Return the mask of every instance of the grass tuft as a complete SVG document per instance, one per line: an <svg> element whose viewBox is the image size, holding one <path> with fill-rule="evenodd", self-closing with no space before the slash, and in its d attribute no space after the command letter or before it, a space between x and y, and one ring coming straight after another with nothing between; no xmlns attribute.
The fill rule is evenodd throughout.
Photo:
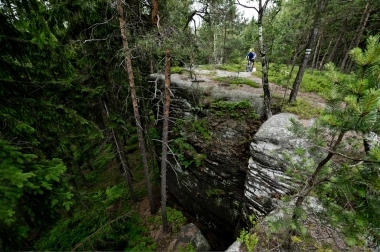
<svg viewBox="0 0 380 252"><path fill-rule="evenodd" d="M233 84L238 85L243 84L248 85L255 88L259 88L260 86L255 82L249 79L241 77L235 77L230 76L226 77L217 77L213 79L220 82L224 82L228 84Z"/></svg>

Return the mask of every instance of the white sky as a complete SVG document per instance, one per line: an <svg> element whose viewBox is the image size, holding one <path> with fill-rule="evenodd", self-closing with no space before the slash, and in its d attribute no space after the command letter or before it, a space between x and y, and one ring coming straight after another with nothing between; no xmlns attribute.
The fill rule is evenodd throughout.
<svg viewBox="0 0 380 252"><path fill-rule="evenodd" d="M245 14L242 15L249 20L247 21L250 21L251 20L254 15L256 19L257 17L257 13L255 9L250 8L246 8L239 5L237 5L237 9ZM247 6L257 7L257 4L258 3L247 0L240 0L240 3Z"/></svg>
<svg viewBox="0 0 380 252"><path fill-rule="evenodd" d="M255 9L251 8L246 8L236 4L238 11L242 12L243 13L243 17L247 19L249 21L251 20L254 15L256 19L257 17L257 13ZM240 0L240 3L246 6L250 6L252 7L257 6L257 2L256 1L248 0ZM195 16L194 18L195 18L197 25L198 28L200 26L201 20L199 17ZM191 21L190 26L193 26L193 24ZM195 3L195 5L196 7L197 3Z"/></svg>

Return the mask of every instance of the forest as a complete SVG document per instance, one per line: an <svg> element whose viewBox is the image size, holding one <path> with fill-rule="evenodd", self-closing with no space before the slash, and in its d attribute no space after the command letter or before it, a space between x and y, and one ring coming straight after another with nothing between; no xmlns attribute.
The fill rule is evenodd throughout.
<svg viewBox="0 0 380 252"><path fill-rule="evenodd" d="M309 130L294 122L292 132L311 140L319 149L312 148L318 157L314 163L301 149L296 163L288 156L293 170L288 173L301 183L290 195L284 195L284 201L294 201L295 207L288 210L289 220L269 223L271 233L260 233L262 223L254 217L237 239L243 243L247 251L254 251L256 246L302 251L310 251L313 241L307 241L307 227L303 226L306 216L301 207L309 194L318 198L327 210L323 220L341 233L346 243L354 250L363 251L380 243L380 143L378 135L380 131L380 26L380 0L220 0L4 0L0 2L0 251L30 250L59 251L75 250L136 251L165 251L164 242L158 242L149 236L148 225L162 225L163 233L175 234L186 221L186 207L179 208L167 197L166 182L166 161L168 141L174 136L168 129L170 105L170 73L192 66L244 72L248 50L255 48L257 72L252 73L262 79L263 109L257 121L261 123L280 112L271 93L269 81L287 87L290 91L282 100L297 111L299 90L316 93L326 100L326 108L318 114L317 126ZM161 100L163 108L161 128L157 130L148 78L153 72L165 75L165 90ZM148 199L149 216L144 219L136 208L143 199ZM248 20L241 13L242 7L257 13ZM349 142L347 137L353 131L361 137L359 142ZM195 155L192 166L196 167L205 157ZM333 248L314 246L315 251L333 251ZM191 246L178 251L195 251ZM351 152L340 152L349 145ZM178 155L185 150L177 147Z"/></svg>

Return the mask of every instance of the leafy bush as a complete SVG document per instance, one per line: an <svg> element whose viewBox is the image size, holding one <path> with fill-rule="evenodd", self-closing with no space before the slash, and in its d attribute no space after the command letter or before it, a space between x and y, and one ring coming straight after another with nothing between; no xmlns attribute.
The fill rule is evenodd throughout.
<svg viewBox="0 0 380 252"><path fill-rule="evenodd" d="M174 209L176 208L167 207L167 217L168 223L171 228L172 232L177 233L180 229L187 221L186 217L183 215L181 211ZM157 215L153 220L154 223L160 225L162 225L162 218L161 214L159 215Z"/></svg>

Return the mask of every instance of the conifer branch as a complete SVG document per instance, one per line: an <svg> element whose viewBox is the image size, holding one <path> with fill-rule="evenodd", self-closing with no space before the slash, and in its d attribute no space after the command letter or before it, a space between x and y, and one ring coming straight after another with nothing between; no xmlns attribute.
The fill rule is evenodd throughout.
<svg viewBox="0 0 380 252"><path fill-rule="evenodd" d="M71 251L74 251L81 246L83 247L84 243L87 241L89 241L90 244L93 249L95 250L92 245L91 241L89 239L96 235L103 229L107 226L108 226L113 223L117 221L126 217L131 217L130 212L129 213L122 215L115 219L108 222L99 228L93 233L85 238L82 242L78 243Z"/></svg>

